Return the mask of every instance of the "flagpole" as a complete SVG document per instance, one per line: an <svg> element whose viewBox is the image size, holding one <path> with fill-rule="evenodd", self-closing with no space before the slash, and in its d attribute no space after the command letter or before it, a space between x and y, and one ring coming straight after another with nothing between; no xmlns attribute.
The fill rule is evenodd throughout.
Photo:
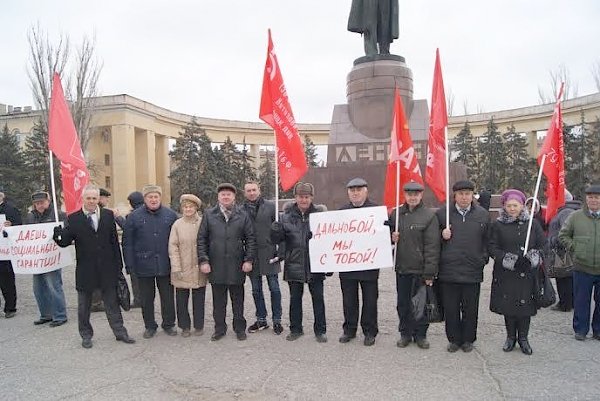
<svg viewBox="0 0 600 401"><path fill-rule="evenodd" d="M279 184L278 161L278 156L277 137L275 131L274 132L274 136L275 136L274 140L275 146L274 144L275 154L275 221L278 222L279 220L279 193L278 188Z"/></svg>
<svg viewBox="0 0 600 401"><path fill-rule="evenodd" d="M449 228L450 224L449 220L450 220L449 212L450 210L450 205L449 182L449 158L448 135L448 129L447 124L444 128L445 153L445 182L446 204L446 228Z"/></svg>
<svg viewBox="0 0 600 401"><path fill-rule="evenodd" d="M528 250L531 232L535 210L536 201L539 205L538 194L543 170L547 155L543 153L538 174L532 202L531 214L529 219L526 238L524 250L524 256Z"/></svg>
<svg viewBox="0 0 600 401"><path fill-rule="evenodd" d="M49 150L49 164L50 168L51 188L52 196L54 213L55 215L55 220L58 224L59 218L57 205L56 192L55 179L54 174L53 155L52 151Z"/></svg>
<svg viewBox="0 0 600 401"><path fill-rule="evenodd" d="M396 205L395 224L395 232L398 232L399 218L399 214L400 192L400 161L396 159L396 183L395 187L396 191L395 196L396 196L395 201ZM394 267L396 264L396 256L397 244L395 244L393 249L394 263Z"/></svg>

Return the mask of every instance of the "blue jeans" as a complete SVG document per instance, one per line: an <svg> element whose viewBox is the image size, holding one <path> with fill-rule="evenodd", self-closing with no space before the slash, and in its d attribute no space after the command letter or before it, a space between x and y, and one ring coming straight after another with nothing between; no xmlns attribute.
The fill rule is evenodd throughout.
<svg viewBox="0 0 600 401"><path fill-rule="evenodd" d="M51 318L54 321L61 322L67 320L65 295L64 294L61 273L61 269L46 273L33 275L33 290L40 313L40 318L45 319Z"/></svg>
<svg viewBox="0 0 600 401"><path fill-rule="evenodd" d="M278 274L269 274L264 277L266 277L271 296L271 304L273 320L274 323L280 323L282 315L281 295L278 278ZM251 276L252 293L256 309L256 317L258 322L266 322L267 312L263 292L263 283L262 276Z"/></svg>
<svg viewBox="0 0 600 401"><path fill-rule="evenodd" d="M573 271L573 302L574 306L573 327L575 333L585 335L589 332L590 322L590 309L592 290L594 294L594 302L595 304L592 321L592 332L596 335L600 335L600 275L593 275L579 271Z"/></svg>

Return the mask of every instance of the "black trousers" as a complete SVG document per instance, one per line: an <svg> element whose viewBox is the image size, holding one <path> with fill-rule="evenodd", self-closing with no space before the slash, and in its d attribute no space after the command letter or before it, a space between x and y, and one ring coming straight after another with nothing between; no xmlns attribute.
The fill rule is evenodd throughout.
<svg viewBox="0 0 600 401"><path fill-rule="evenodd" d="M175 327L175 314L174 289L170 282L170 276L159 276L157 277L138 277L140 293L142 312L144 323L146 329L157 329L158 326L155 319L154 301L156 293L156 287L158 287L161 307L161 312L162 322L161 327L164 329Z"/></svg>
<svg viewBox="0 0 600 401"><path fill-rule="evenodd" d="M4 312L16 312L16 307L17 295L15 281L15 275L11 266L0 270L0 289L4 298Z"/></svg>
<svg viewBox="0 0 600 401"><path fill-rule="evenodd" d="M131 273L130 276L131 284L131 288L133 299L133 304L137 306L141 306L141 301L139 284L139 280L137 276L133 273Z"/></svg>
<svg viewBox="0 0 600 401"><path fill-rule="evenodd" d="M418 321L415 320L412 310L412 300L414 284L414 280L421 280L421 276L413 274L396 274L397 300L397 311L399 319L399 331L402 337L409 337L415 340L426 338L426 336L429 325L424 318Z"/></svg>
<svg viewBox="0 0 600 401"><path fill-rule="evenodd" d="M194 288L196 289L178 288L176 290L177 317L178 325L181 329L188 330L191 328L191 321L188 306L190 291L192 294L192 300L193 322L195 330L200 330L204 328L205 304L205 295L206 287Z"/></svg>
<svg viewBox="0 0 600 401"><path fill-rule="evenodd" d="M243 333L246 329L246 321L244 317L244 285L238 285L212 284L213 310L213 317L215 324L215 334L225 334L227 331L226 317L227 299L228 292L231 300L233 315L233 328L235 333Z"/></svg>
<svg viewBox="0 0 600 401"><path fill-rule="evenodd" d="M324 297L323 279L315 279L308 284L312 299L314 318L314 323L313 327L315 335L326 334L326 323ZM302 300L304 289L304 282L288 282L290 293L290 331L293 333L303 333L303 327L302 323L303 315Z"/></svg>
<svg viewBox="0 0 600 401"><path fill-rule="evenodd" d="M378 288L378 280L368 280L340 279L340 283L343 297L343 309L344 317L343 330L344 334L354 336L357 330L359 317L359 285L362 293L362 310L360 314L360 321L363 332L365 336L371 336L375 337L378 333L377 312Z"/></svg>
<svg viewBox="0 0 600 401"><path fill-rule="evenodd" d="M573 276L568 276L570 277L558 278L556 280L557 289L559 300L558 304L562 307L567 310L573 309Z"/></svg>
<svg viewBox="0 0 600 401"><path fill-rule="evenodd" d="M478 318L478 312L480 293L480 283L455 283L441 282L442 290L442 299L445 315L445 329L447 338L449 342L460 346L465 342L472 343L476 341Z"/></svg>
<svg viewBox="0 0 600 401"><path fill-rule="evenodd" d="M102 290L101 292L105 307L105 311L108 322L116 338L127 336L127 331L123 324L123 320L120 308L118 304L116 288ZM93 329L90 320L90 314L93 292L83 291L78 291L78 327L80 335L84 339L93 337Z"/></svg>
<svg viewBox="0 0 600 401"><path fill-rule="evenodd" d="M531 318L530 316L510 316L504 315L505 325L507 333L507 337L513 339L528 339L528 335L530 326Z"/></svg>

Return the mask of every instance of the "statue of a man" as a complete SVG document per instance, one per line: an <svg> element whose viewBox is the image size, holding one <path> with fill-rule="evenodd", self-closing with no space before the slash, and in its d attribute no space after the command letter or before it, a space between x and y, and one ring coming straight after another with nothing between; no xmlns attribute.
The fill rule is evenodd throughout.
<svg viewBox="0 0 600 401"><path fill-rule="evenodd" d="M398 0L352 0L351 10L348 22L348 30L352 32L362 33L364 40L365 55L369 56L379 54L389 54L390 43L399 37L398 6Z"/></svg>

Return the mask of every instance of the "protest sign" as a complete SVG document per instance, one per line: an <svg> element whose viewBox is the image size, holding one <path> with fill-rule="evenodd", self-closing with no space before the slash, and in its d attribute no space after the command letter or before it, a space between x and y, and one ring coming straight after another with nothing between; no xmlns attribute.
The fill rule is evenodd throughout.
<svg viewBox="0 0 600 401"><path fill-rule="evenodd" d="M57 223L44 223L42 224L23 225L11 227L6 227L5 230L8 234L8 242L9 254L15 274L38 274L45 273L69 266L74 265L73 245L66 248L61 248L53 241L53 230Z"/></svg>
<svg viewBox="0 0 600 401"><path fill-rule="evenodd" d="M335 272L358 271L393 267L392 252L389 227L383 224L388 219L385 205L377 207L359 208L337 211L310 214L310 227L312 234L312 238L309 243L309 250L312 273L325 272Z"/></svg>

